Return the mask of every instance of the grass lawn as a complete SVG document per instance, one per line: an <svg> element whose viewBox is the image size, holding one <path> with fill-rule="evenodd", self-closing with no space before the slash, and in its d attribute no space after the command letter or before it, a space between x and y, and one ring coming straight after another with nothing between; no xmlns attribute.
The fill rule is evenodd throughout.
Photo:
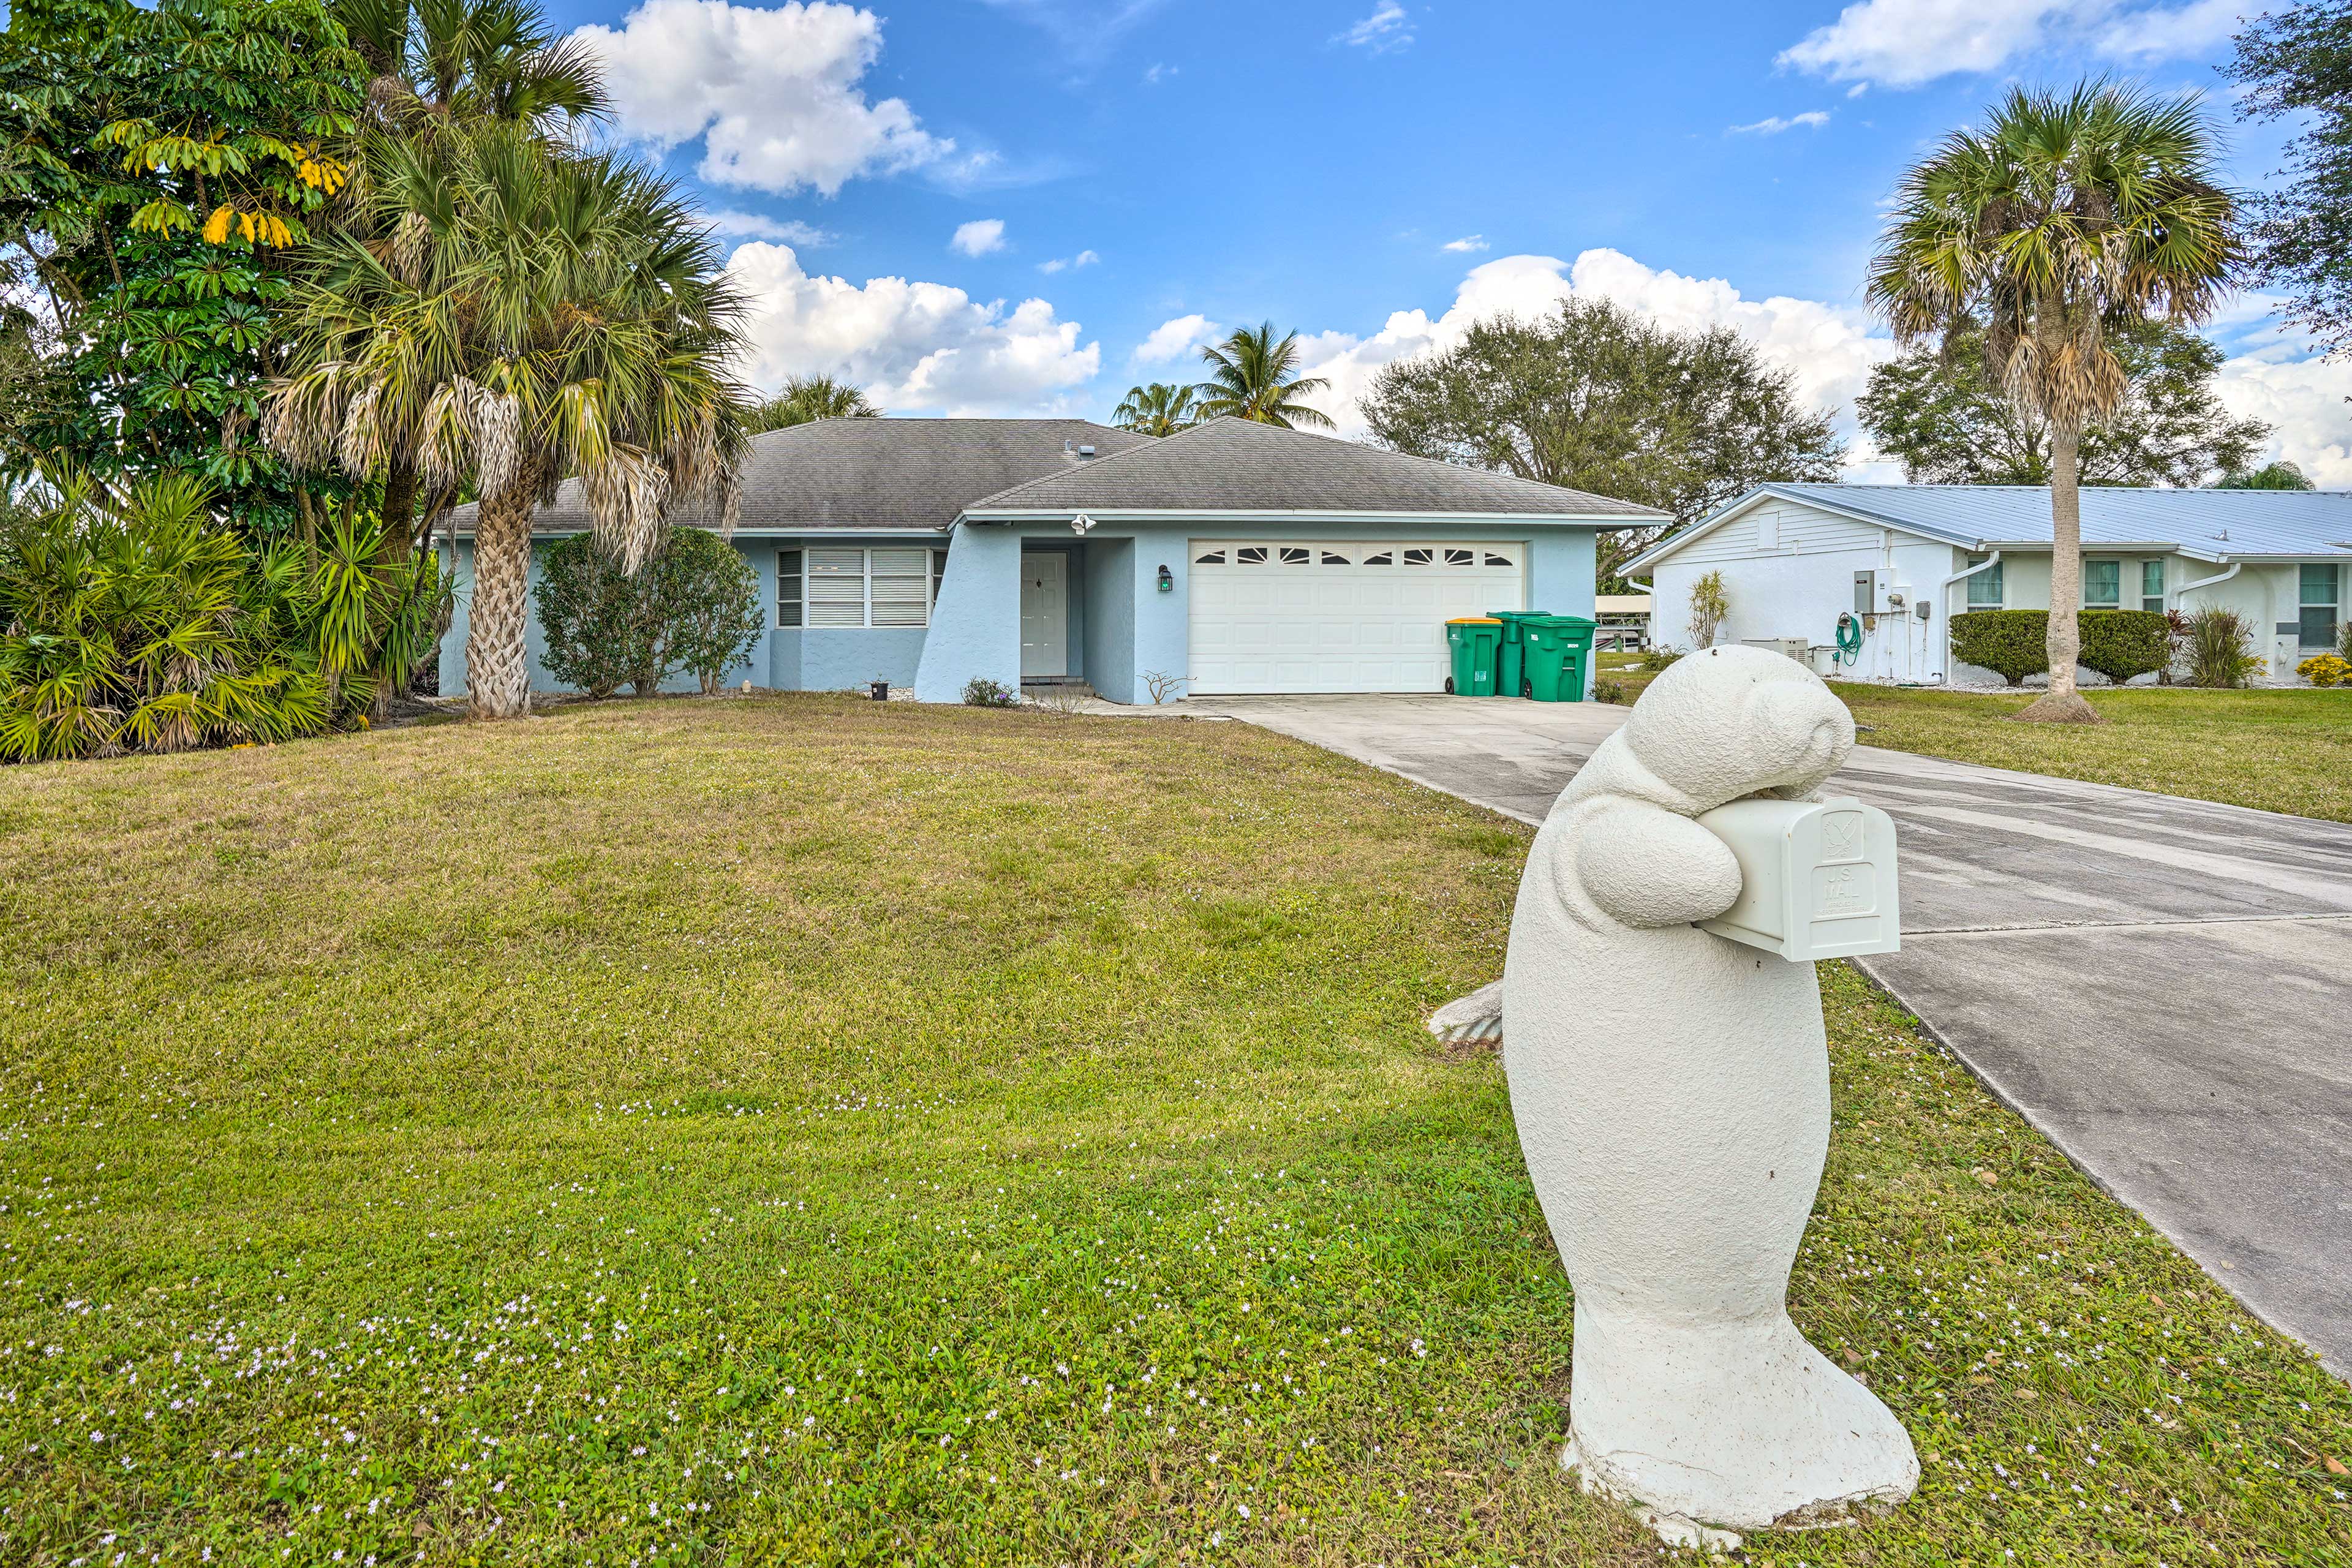
<svg viewBox="0 0 2352 1568"><path fill-rule="evenodd" d="M0 1563L37 1564L509 1563L1654 1563L1656 1541L1559 1476L1570 1299L1520 1163L1497 1063L1448 1058L1419 1028L1421 1012L1495 973L1527 834L1461 804L1244 725L941 710L815 697L604 704L486 731L454 725L184 758L0 770ZM2143 1223L2105 1198L1846 968L1824 967L1840 1112L1831 1166L1791 1297L1799 1322L1870 1378L1915 1434L1927 1474L1911 1505L1862 1529L1752 1537L1750 1561L1790 1563L2325 1563L2352 1562L2352 1392L2246 1314Z"/></svg>
<svg viewBox="0 0 2352 1568"><path fill-rule="evenodd" d="M2034 693L1971 693L1839 682L1833 687L1860 723L1873 728L1860 738L1868 745L2337 821L2352 821L2352 689L2220 690L2171 688L2086 689L2084 694L2109 722L2096 727L2017 724L2009 718L2031 702ZM1652 677L1634 656L1596 655L1596 676L1622 682L1630 702Z"/></svg>

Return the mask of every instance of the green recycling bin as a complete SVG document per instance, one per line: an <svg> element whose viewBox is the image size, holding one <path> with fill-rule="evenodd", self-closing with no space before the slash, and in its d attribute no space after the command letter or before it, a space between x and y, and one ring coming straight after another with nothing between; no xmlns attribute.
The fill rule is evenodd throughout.
<svg viewBox="0 0 2352 1568"><path fill-rule="evenodd" d="M1517 698L1528 694L1525 675L1525 622L1544 618L1545 611L1489 611L1492 617L1503 623L1496 691L1500 695Z"/></svg>
<svg viewBox="0 0 2352 1568"><path fill-rule="evenodd" d="M1525 622L1527 679L1532 698L1539 701L1578 701L1583 699L1596 623L1588 617L1567 616L1541 616Z"/></svg>
<svg viewBox="0 0 2352 1568"><path fill-rule="evenodd" d="M1462 696L1494 696L1503 623L1492 617L1460 617L1445 623L1453 671L1447 681L1448 693Z"/></svg>

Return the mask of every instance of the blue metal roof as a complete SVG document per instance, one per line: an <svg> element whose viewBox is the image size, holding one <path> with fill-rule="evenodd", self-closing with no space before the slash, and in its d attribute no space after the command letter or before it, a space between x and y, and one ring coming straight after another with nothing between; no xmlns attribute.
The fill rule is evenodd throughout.
<svg viewBox="0 0 2352 1568"><path fill-rule="evenodd" d="M2196 558L2223 562L2240 559L2352 559L2352 491L2298 491L2084 487L2079 493L2084 546L2165 546ZM1749 491L1697 525L1657 545L1623 569L1640 571L1768 494L1784 497L1973 550L2006 545L2049 547L2053 538L2047 487L1774 483Z"/></svg>

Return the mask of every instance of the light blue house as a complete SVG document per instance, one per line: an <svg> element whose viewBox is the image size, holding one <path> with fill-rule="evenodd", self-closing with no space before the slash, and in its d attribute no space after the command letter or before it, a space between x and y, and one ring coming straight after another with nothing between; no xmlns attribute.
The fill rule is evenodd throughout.
<svg viewBox="0 0 2352 1568"><path fill-rule="evenodd" d="M743 474L741 520L731 539L759 576L771 626L729 681L787 689L858 689L879 678L930 701L956 701L975 677L1015 686L1082 681L1114 702L1150 702L1154 686L1181 694L1442 690L1446 673L1445 619L1509 607L1592 614L1597 531L1666 521L1661 512L1554 486L1228 418L1160 440L1074 419L880 419L824 420L757 437ZM443 645L442 691L461 691L470 549L468 508L457 516L458 621ZM587 528L576 483L567 483L533 526L550 541ZM535 619L531 630L534 686L551 689Z"/></svg>

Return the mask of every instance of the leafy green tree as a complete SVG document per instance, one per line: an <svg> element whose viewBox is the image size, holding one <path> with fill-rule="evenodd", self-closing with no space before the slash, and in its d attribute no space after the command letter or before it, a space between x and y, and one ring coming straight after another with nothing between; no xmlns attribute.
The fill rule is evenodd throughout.
<svg viewBox="0 0 2352 1568"><path fill-rule="evenodd" d="M0 247L22 260L49 342L34 407L15 433L7 461L19 474L43 454L84 467L103 484L173 472L201 479L231 520L256 535L284 534L299 528L311 489L296 485L255 437L261 398L280 355L278 323L297 252L349 174L336 149L354 128L363 67L318 0L160 0L152 9L122 0L19 0L0 39L0 95L11 132L0 167Z"/></svg>
<svg viewBox="0 0 2352 1568"><path fill-rule="evenodd" d="M2240 115L2263 121L2297 117L2305 128L2287 147L2284 187L2252 202L2255 266L2269 279L2284 286L2291 300L2285 315L2340 352L2352 351L2352 0L2306 0L2258 16L2235 37L2235 56L2226 72L2247 89L2240 102Z"/></svg>
<svg viewBox="0 0 2352 1568"><path fill-rule="evenodd" d="M451 128L429 141L384 142L372 157L369 229L396 236L386 255L351 236L299 298L304 364L272 394L271 439L304 468L336 460L356 478L374 471L393 450L409 453L425 484L471 487L478 496L467 658L473 713L480 719L528 713L527 618L531 516L566 474L580 479L599 547L632 573L655 554L675 514L700 510L730 524L748 395L732 375L742 305L725 277L709 234L663 180L616 155L584 156L553 148L524 127L496 123Z"/></svg>
<svg viewBox="0 0 2352 1568"><path fill-rule="evenodd" d="M1982 331L1985 365L2012 400L2048 424L2053 549L2047 639L2051 688L2018 717L2038 721L2100 722L2074 688L2079 637L2081 436L2086 424L2120 407L2129 389L2115 337L2151 315L2183 323L2207 319L2244 264L2233 197L2217 183L2213 134L2192 99L2168 99L2098 82L2062 92L2013 89L1984 127L1958 131L1906 175L1869 273L1868 296L1904 347Z"/></svg>
<svg viewBox="0 0 2352 1568"><path fill-rule="evenodd" d="M663 657L668 666L695 673L704 694L715 694L727 672L745 659L766 628L757 575L740 552L709 530L684 528L673 531L654 570L662 613Z"/></svg>
<svg viewBox="0 0 2352 1568"><path fill-rule="evenodd" d="M1533 321L1507 316L1475 322L1460 343L1442 353L1394 363L1382 371L1360 405L1373 439L1391 449L1508 473L1658 508L1687 524L1762 481L1835 480L1844 454L1827 411L1804 406L1788 373L1769 368L1752 342L1729 327L1679 331L1640 316L1612 301L1574 297ZM1600 570L1604 590L1617 583L1616 567L1661 536L1655 528L1601 535Z"/></svg>
<svg viewBox="0 0 2352 1568"><path fill-rule="evenodd" d="M745 421L746 431L759 433L825 419L878 417L884 412L871 402L861 388L824 374L789 377L779 394L755 406Z"/></svg>
<svg viewBox="0 0 2352 1568"><path fill-rule="evenodd" d="M1200 413L1194 402L1194 388L1186 385L1155 383L1132 386L1113 414L1113 422L1118 427L1157 437L1171 436L1199 422Z"/></svg>
<svg viewBox="0 0 2352 1568"><path fill-rule="evenodd" d="M2133 319L2119 322L2106 336L2126 384L2114 410L2085 418L2079 438L2079 480L2085 485L2196 487L2248 465L2271 433L2261 420L2231 418L2211 389L2223 353L2209 338L2168 321ZM1987 366L1982 331L1957 332L1941 349L1923 345L1874 369L1856 407L1861 422L1881 452L1902 462L1912 483L2047 485L2052 474L2050 422L2037 409L2011 398Z"/></svg>
<svg viewBox="0 0 2352 1568"><path fill-rule="evenodd" d="M2213 488L2226 489L2309 490L2315 488L2312 480L2294 463L2279 459L2257 469L2232 472L2217 482Z"/></svg>
<svg viewBox="0 0 2352 1568"><path fill-rule="evenodd" d="M1296 331L1276 340L1270 321L1257 329L1237 329L1224 342L1206 347L1201 352L1211 375L1193 388L1199 419L1232 416L1283 427L1334 428L1334 422L1322 411L1301 400L1305 395L1328 390L1328 380L1297 374L1299 353Z"/></svg>
<svg viewBox="0 0 2352 1568"><path fill-rule="evenodd" d="M544 647L543 664L553 679L601 700L631 683L641 696L656 691L665 673L657 572L652 569L627 574L585 534L562 539L541 552L535 595Z"/></svg>

